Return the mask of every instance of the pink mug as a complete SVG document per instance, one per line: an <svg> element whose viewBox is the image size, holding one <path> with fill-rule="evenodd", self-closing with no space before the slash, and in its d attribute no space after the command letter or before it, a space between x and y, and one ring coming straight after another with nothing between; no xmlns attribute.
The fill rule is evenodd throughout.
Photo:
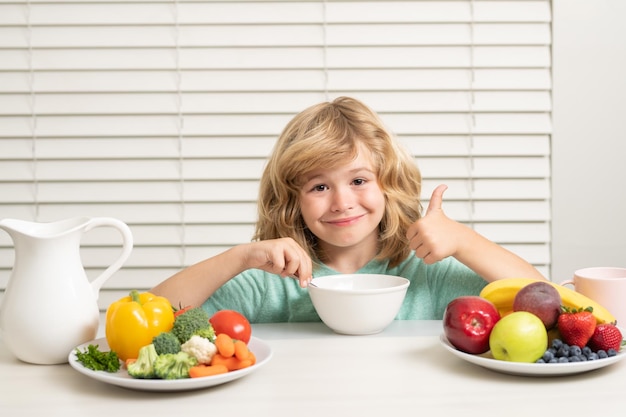
<svg viewBox="0 0 626 417"><path fill-rule="evenodd" d="M593 267L589 268L580 269L574 272L573 279L561 282L561 285L573 285L575 290L603 306L616 317L618 325L623 328L626 324L626 268L614 267Z"/></svg>

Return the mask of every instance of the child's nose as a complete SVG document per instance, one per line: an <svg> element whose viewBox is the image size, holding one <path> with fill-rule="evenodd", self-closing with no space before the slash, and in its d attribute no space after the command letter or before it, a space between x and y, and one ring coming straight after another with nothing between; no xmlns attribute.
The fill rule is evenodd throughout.
<svg viewBox="0 0 626 417"><path fill-rule="evenodd" d="M353 205L353 201L349 193L339 191L339 192L335 191L337 192L333 193L332 208L331 206L332 211L339 212L344 211L350 209Z"/></svg>

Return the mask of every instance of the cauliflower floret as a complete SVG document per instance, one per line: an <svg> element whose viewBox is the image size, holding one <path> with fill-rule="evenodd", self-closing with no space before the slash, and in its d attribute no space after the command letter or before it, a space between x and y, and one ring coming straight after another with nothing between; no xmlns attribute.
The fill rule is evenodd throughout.
<svg viewBox="0 0 626 417"><path fill-rule="evenodd" d="M197 359L198 363L203 364L209 364L214 355L217 353L217 349L215 345L210 340L198 335L194 335L189 338L189 340L181 345L181 351L185 352L190 355Z"/></svg>

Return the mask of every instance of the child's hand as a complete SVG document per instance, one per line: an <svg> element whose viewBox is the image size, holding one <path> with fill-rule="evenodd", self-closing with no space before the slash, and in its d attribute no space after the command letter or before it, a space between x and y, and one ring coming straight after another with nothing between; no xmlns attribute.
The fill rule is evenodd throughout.
<svg viewBox="0 0 626 417"><path fill-rule="evenodd" d="M464 227L461 224L452 220L445 215L442 209L443 194L448 187L442 184L435 189L432 194L429 205L424 216L408 228L407 233L410 248L415 251L416 256L423 259L425 263L432 264L456 253L458 248L459 231Z"/></svg>
<svg viewBox="0 0 626 417"><path fill-rule="evenodd" d="M247 249L245 259L245 268L256 268L285 277L290 276L298 279L302 288L306 287L312 278L312 262L309 256L306 252L296 241L291 238L281 238L247 244Z"/></svg>

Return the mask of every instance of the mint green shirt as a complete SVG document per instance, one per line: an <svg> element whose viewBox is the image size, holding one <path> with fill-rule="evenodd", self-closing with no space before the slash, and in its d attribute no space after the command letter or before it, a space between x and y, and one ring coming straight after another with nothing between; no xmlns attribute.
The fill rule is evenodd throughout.
<svg viewBox="0 0 626 417"><path fill-rule="evenodd" d="M205 301L202 307L210 314L222 309L229 309L238 311L245 315L251 323L290 322L308 322L321 321L313 306L307 289L301 288L297 280L290 278L285 278L256 269L252 269L243 272L230 280ZM404 301L396 318L400 320L423 320L442 319L445 308L452 299L464 295L478 295L487 282L467 267L451 257L432 265L428 265L412 254L399 265L393 268L388 268L388 261L373 260L356 272L361 273L394 275L404 277L411 281ZM324 265L314 272L314 277L339 274Z"/></svg>

